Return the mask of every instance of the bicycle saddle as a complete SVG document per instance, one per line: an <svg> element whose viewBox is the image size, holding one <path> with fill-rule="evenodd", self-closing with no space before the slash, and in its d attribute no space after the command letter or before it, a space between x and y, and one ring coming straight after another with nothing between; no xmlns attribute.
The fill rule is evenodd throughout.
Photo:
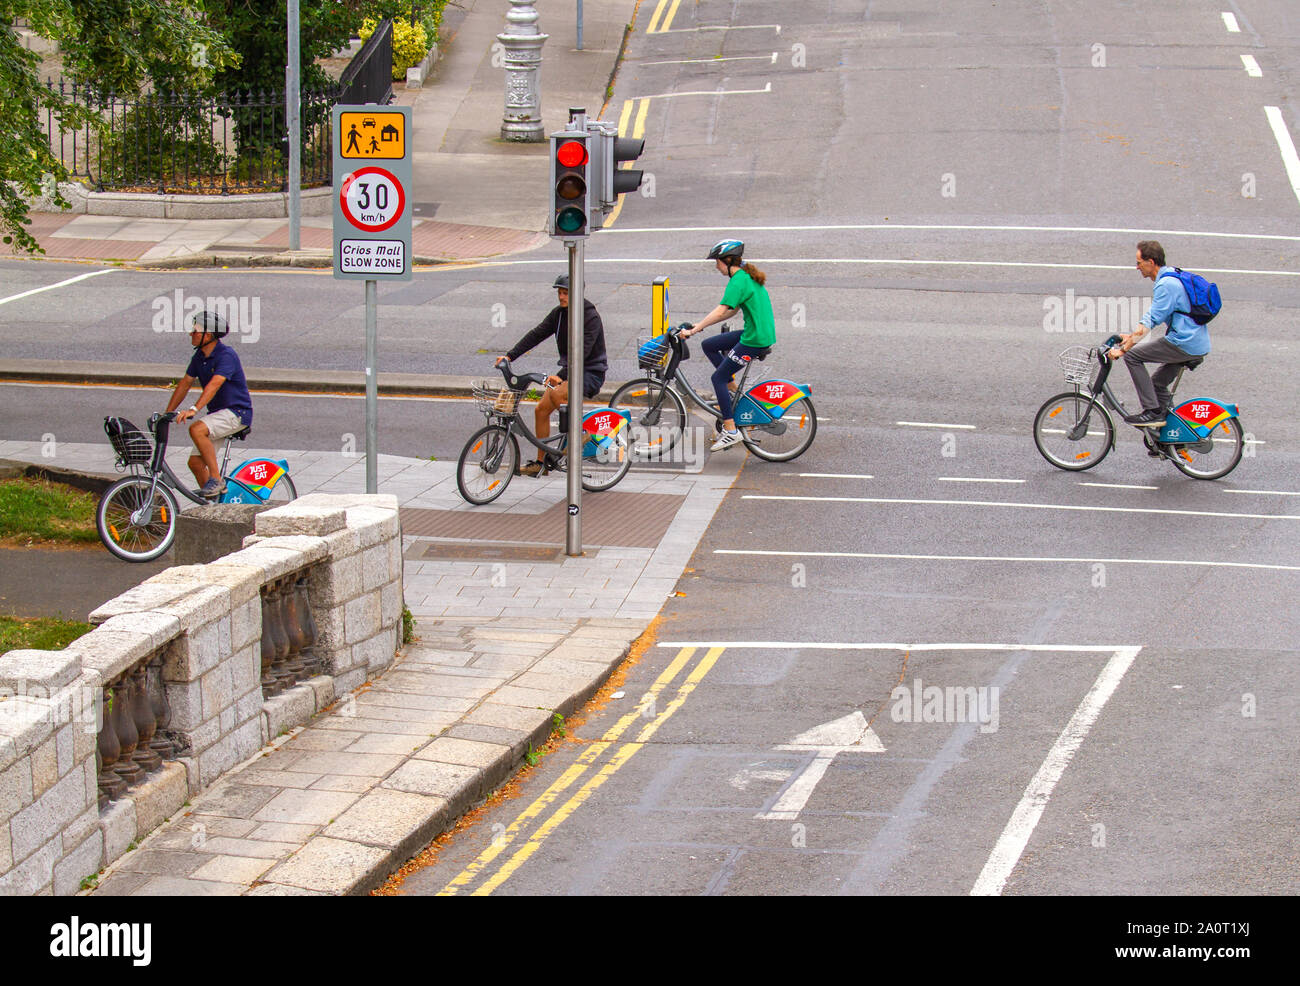
<svg viewBox="0 0 1300 986"><path fill-rule="evenodd" d="M251 433L251 425L249 425L236 432L227 437L232 440L238 440L243 441L247 439Z"/></svg>
<svg viewBox="0 0 1300 986"><path fill-rule="evenodd" d="M1187 370L1194 370L1204 362L1205 357L1202 356L1183 364Z"/></svg>

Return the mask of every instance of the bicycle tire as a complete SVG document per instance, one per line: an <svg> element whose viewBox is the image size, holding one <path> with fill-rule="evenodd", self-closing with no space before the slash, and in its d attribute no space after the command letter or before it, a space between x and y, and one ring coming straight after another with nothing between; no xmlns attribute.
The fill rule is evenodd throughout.
<svg viewBox="0 0 1300 986"><path fill-rule="evenodd" d="M278 479L270 492L267 502L282 503L289 502L297 498L296 487L287 472ZM285 495L281 495L282 488Z"/></svg>
<svg viewBox="0 0 1300 986"><path fill-rule="evenodd" d="M772 451L771 446L776 443L769 441L769 448L763 447L761 438L755 439L751 433L772 434L759 425L740 428L742 440L748 450L760 459L772 462L788 462L798 457L810 447L816 435L817 423L815 408L810 397L804 396L792 402L775 424L784 424L787 430L781 435L772 437L779 438L790 433L792 425L796 434L796 441L794 445L779 452Z"/></svg>
<svg viewBox="0 0 1300 986"><path fill-rule="evenodd" d="M520 455L517 440L501 425L487 425L472 434L459 455L457 467L457 487L461 496L472 505L483 505L492 502L505 492L518 467Z"/></svg>
<svg viewBox="0 0 1300 986"><path fill-rule="evenodd" d="M1087 470L1099 464L1113 447L1114 427L1110 416L1096 399L1077 392L1063 392L1046 400L1034 416L1033 435L1036 448L1049 463L1062 470L1075 472ZM1093 406L1086 433L1071 446L1068 437L1069 429L1079 422L1089 405ZM1062 430L1066 436L1065 451L1056 453L1051 449L1056 442L1048 436ZM1089 442L1086 448L1080 443L1083 439L1095 438L1099 435L1102 439L1099 450L1095 449L1096 442ZM1048 427L1061 413L1066 417L1054 428ZM1100 421L1100 431L1094 431L1093 420Z"/></svg>
<svg viewBox="0 0 1300 986"><path fill-rule="evenodd" d="M121 559L133 562L148 562L156 559L168 551L174 542L179 508L174 493L160 481L155 485L152 503L146 505L152 480L141 476L127 476L112 484L102 495L96 510L96 527L101 541L110 552ZM148 505L150 509L148 523L138 525L131 522L131 516Z"/></svg>
<svg viewBox="0 0 1300 986"><path fill-rule="evenodd" d="M583 456L581 484L584 490L590 492L602 492L612 488L624 477L630 468L633 457L631 451L629 438L625 431L621 430L614 436L614 451L607 449L595 456Z"/></svg>
<svg viewBox="0 0 1300 986"><path fill-rule="evenodd" d="M1227 465L1204 472L1194 467L1200 459L1212 456L1217 449L1208 453L1193 453L1190 457L1185 447L1176 447L1170 458L1176 468L1189 477L1204 480L1212 480L1221 478L1231 472L1240 462L1244 449L1244 435L1238 419L1230 418L1215 427L1211 438L1222 429L1226 430L1227 439L1214 439L1215 443L1230 441L1236 445L1227 455L1215 459L1216 463L1227 458Z"/></svg>
<svg viewBox="0 0 1300 986"><path fill-rule="evenodd" d="M619 388L610 400L610 406L630 412L632 420L631 454L634 458L644 461L661 458L673 449L682 439L686 425L687 411L681 398L670 385L648 378L631 380ZM659 409L659 419L651 424L638 419L656 403L660 390L666 394Z"/></svg>

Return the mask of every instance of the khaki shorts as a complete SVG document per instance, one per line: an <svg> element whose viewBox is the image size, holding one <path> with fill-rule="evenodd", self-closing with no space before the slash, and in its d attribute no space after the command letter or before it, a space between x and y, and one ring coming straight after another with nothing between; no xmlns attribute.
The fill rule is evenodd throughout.
<svg viewBox="0 0 1300 986"><path fill-rule="evenodd" d="M207 414L199 420L207 426L210 440L215 442L225 438L241 430L245 427L237 413L229 409L223 409Z"/></svg>

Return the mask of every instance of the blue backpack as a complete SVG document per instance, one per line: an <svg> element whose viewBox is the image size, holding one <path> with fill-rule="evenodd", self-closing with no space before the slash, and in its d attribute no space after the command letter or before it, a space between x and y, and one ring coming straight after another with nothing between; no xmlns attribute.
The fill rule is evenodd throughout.
<svg viewBox="0 0 1300 986"><path fill-rule="evenodd" d="M1190 304L1190 311L1186 313L1199 325L1206 325L1220 312L1222 303L1218 287L1201 276L1176 267L1160 276L1165 277L1176 277L1186 290Z"/></svg>

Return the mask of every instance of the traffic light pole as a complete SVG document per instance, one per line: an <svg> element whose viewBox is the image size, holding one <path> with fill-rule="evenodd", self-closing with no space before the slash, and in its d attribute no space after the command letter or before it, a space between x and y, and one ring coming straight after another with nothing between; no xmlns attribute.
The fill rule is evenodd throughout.
<svg viewBox="0 0 1300 986"><path fill-rule="evenodd" d="M568 335L568 438L566 556L575 557L583 555L581 535L582 424L585 342L584 263L584 239L567 241L569 270Z"/></svg>

